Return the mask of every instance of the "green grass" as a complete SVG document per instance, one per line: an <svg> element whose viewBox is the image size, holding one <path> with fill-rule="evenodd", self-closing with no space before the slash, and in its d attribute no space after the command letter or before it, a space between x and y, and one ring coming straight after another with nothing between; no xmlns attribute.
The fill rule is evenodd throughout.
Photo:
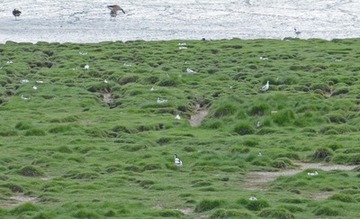
<svg viewBox="0 0 360 219"><path fill-rule="evenodd" d="M284 40L265 40L169 41L147 42L143 41L109 42L94 44L52 43L40 42L36 44L8 42L0 46L0 218L182 218L312 218L316 217L357 218L360 212L357 206L360 200L359 171L321 171L318 177L309 177L306 171L293 176L280 177L268 185L265 191L244 189L246 173L253 170L274 171L294 167L293 161L325 162L356 165L360 164L359 136L359 120L360 90L359 79L360 39L350 39L326 41L317 39L303 40L289 38ZM188 120L199 108L209 110L201 126L191 127ZM328 198L313 199L311 193L332 192ZM177 153L185 165L180 168L175 167L173 153ZM265 81L270 81L270 91L259 92ZM16 201L14 196L32 197L33 201ZM179 42L186 42L187 49L179 49ZM256 202L248 201L252 194L259 198ZM157 103L157 98L169 100L164 103ZM194 74L186 73L187 68L194 70ZM30 83L22 83L22 79L28 79ZM110 95L110 100L104 100L104 96ZM182 120L174 119L178 113ZM91 67L87 70L83 68L87 64ZM6 64L9 59L14 64ZM264 156L257 156L260 151Z"/></svg>

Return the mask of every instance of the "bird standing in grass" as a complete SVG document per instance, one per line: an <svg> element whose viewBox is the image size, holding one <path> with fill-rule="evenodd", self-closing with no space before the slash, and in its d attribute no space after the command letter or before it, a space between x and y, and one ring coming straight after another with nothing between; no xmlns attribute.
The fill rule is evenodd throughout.
<svg viewBox="0 0 360 219"><path fill-rule="evenodd" d="M267 81L267 82L261 89L261 91L265 92L266 91L269 89L269 81Z"/></svg>
<svg viewBox="0 0 360 219"><path fill-rule="evenodd" d="M22 12L20 10L16 9L15 8L12 12L13 16L14 15L16 21L18 16L19 17Z"/></svg>
<svg viewBox="0 0 360 219"><path fill-rule="evenodd" d="M176 166L181 167L183 165L181 160L180 159L177 155L178 154L174 154L174 161Z"/></svg>
<svg viewBox="0 0 360 219"><path fill-rule="evenodd" d="M117 12L120 11L122 11L125 15L125 11L118 5L108 5L110 6L106 6L110 9L110 15L113 19L114 18L117 16Z"/></svg>

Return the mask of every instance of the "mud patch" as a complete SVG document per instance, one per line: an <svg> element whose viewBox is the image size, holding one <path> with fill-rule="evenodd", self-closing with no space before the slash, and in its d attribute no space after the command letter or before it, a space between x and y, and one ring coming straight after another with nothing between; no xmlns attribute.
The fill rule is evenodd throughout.
<svg viewBox="0 0 360 219"><path fill-rule="evenodd" d="M336 170L349 171L359 166L355 165L351 166L331 164L321 163L311 163L295 162L294 164L299 167L296 169L292 169L284 170L276 172L250 172L245 175L245 181L244 188L251 190L262 191L267 190L267 184L275 180L281 176L292 176L302 172L307 169L314 169L326 171ZM317 196L321 199L320 195Z"/></svg>
<svg viewBox="0 0 360 219"><path fill-rule="evenodd" d="M200 107L202 106L198 103L194 105L194 108L195 114L191 115L189 122L192 127L196 127L201 125L206 116L208 115L209 111L207 106Z"/></svg>
<svg viewBox="0 0 360 219"><path fill-rule="evenodd" d="M108 104L113 104L114 103L114 99L112 94L110 93L106 93L102 94L103 96L103 101Z"/></svg>
<svg viewBox="0 0 360 219"><path fill-rule="evenodd" d="M7 200L7 203L2 204L2 207L9 207L9 208L18 206L28 202L35 203L37 202L37 198L35 197L25 196L27 195L21 194L20 193L12 196Z"/></svg>

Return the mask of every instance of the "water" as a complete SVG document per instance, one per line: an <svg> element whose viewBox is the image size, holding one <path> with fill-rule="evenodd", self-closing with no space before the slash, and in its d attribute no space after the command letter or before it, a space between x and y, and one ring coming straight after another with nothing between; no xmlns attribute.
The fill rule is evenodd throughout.
<svg viewBox="0 0 360 219"><path fill-rule="evenodd" d="M45 0L5 0L0 2L0 44L9 40L17 42L36 42L40 41L55 42L76 42L80 43L110 41L190 39L229 39L233 38L252 39L260 38L275 39L282 39L286 37L295 37L294 28L302 32L298 37L303 39L316 38L329 39L340 38L358 38L360 34L360 22L358 10L360 6L360 1L356 0L246 0L239 1L233 0L152 0L148 1L140 0L121 1L120 6L125 10L126 14L119 14L115 21L111 21L107 4L118 4L107 0L96 0L92 1L82 0L59 0L55 1ZM15 8L21 9L22 13L17 22L11 12Z"/></svg>

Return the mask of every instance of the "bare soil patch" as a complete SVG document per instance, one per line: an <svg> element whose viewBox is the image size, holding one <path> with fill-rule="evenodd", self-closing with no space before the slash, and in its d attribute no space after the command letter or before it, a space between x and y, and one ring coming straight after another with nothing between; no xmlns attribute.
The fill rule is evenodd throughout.
<svg viewBox="0 0 360 219"><path fill-rule="evenodd" d="M250 172L245 175L245 181L244 188L251 190L263 191L267 189L267 184L275 180L281 176L290 176L298 174L307 169L314 169L326 171L336 170L349 171L357 167L356 165L351 166L343 165L332 164L322 163L313 163L295 162L294 164L299 167L296 169L289 169L283 170L276 172ZM314 199L318 199L325 195L323 193L313 197ZM329 194L326 196L327 198Z"/></svg>
<svg viewBox="0 0 360 219"><path fill-rule="evenodd" d="M206 106L202 107L201 108L200 104L196 104L195 107L195 111L196 113L190 117L189 121L191 126L194 127L200 126L202 123L202 122L208 114L209 112L207 107Z"/></svg>

